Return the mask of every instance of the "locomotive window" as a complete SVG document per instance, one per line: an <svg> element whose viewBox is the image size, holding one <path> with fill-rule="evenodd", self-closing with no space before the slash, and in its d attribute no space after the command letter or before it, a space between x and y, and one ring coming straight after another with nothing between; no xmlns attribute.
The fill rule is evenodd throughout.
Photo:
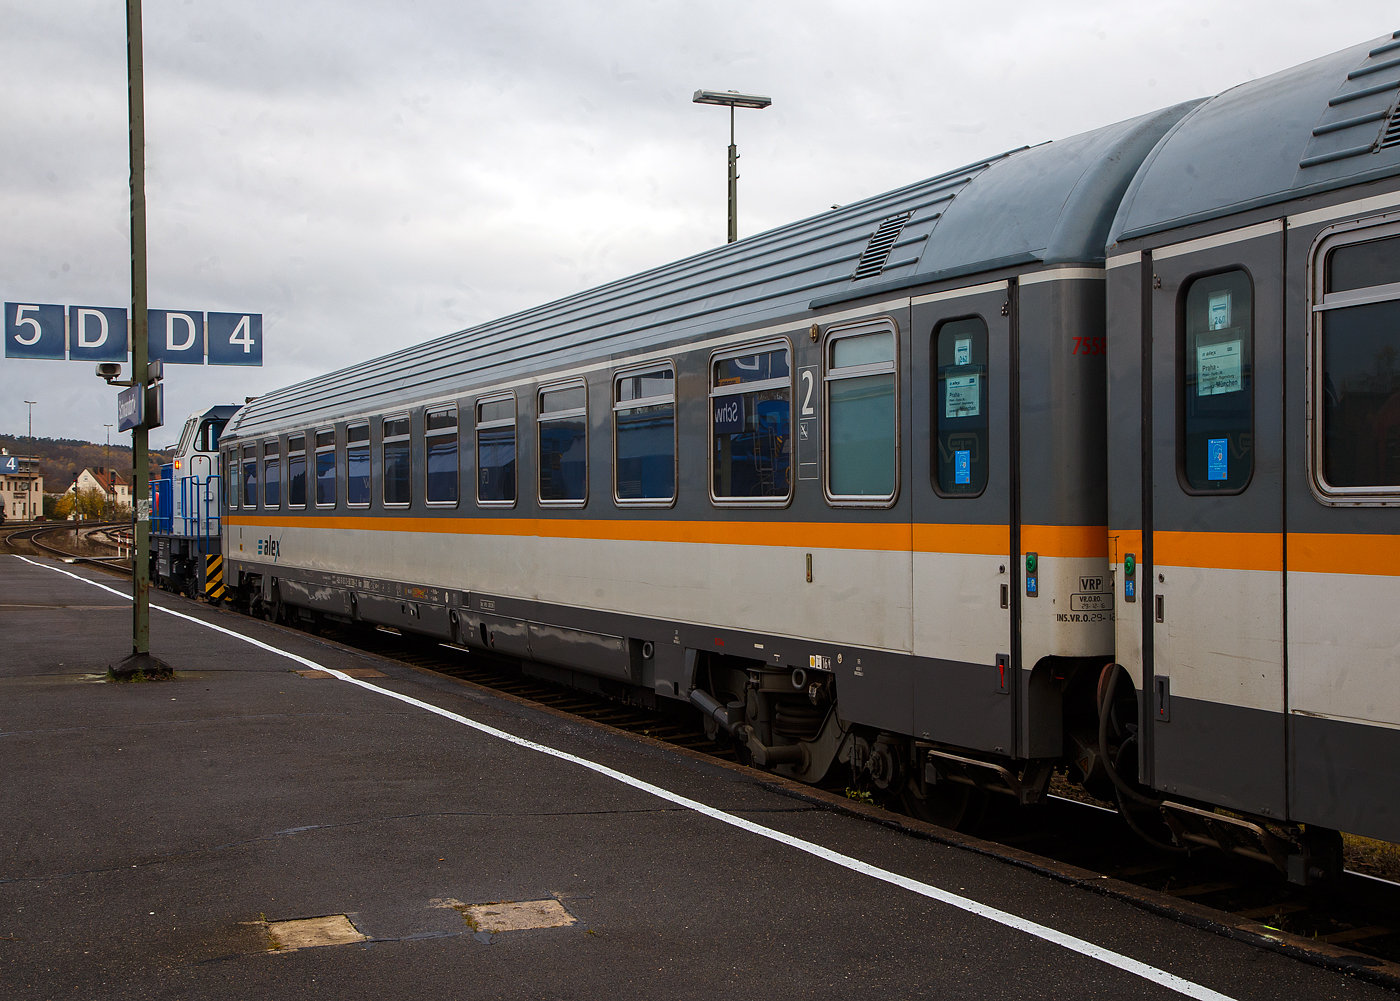
<svg viewBox="0 0 1400 1001"><path fill-rule="evenodd" d="M243 461L242 466L243 497L242 504L244 508L255 508L257 504L257 486L258 476L257 447L253 445L245 445L242 450Z"/></svg>
<svg viewBox="0 0 1400 1001"><path fill-rule="evenodd" d="M405 416L383 419L381 448L383 487L383 501L386 506L407 506L411 500L411 457L410 418Z"/></svg>
<svg viewBox="0 0 1400 1001"><path fill-rule="evenodd" d="M305 435L293 435L288 438L287 478L288 506L304 508L306 504L306 468Z"/></svg>
<svg viewBox="0 0 1400 1001"><path fill-rule="evenodd" d="M1400 487L1400 235L1334 246L1337 239L1355 238L1355 232L1327 241L1321 250L1326 270L1320 302L1313 304L1318 318L1314 328L1314 409L1319 426L1314 430L1313 453L1317 486L1332 497L1374 501L1380 495L1392 501Z"/></svg>
<svg viewBox="0 0 1400 1001"><path fill-rule="evenodd" d="M477 499L479 504L486 506L513 506L516 498L516 425L514 396L478 401L476 407L477 473Z"/></svg>
<svg viewBox="0 0 1400 1001"><path fill-rule="evenodd" d="M544 389L539 392L538 442L539 454L539 498L542 504L555 505L582 506L587 496L587 430L586 385L580 383L565 387Z"/></svg>
<svg viewBox="0 0 1400 1001"><path fill-rule="evenodd" d="M332 429L316 432L316 503L318 507L334 507L336 503L337 487L337 456L335 431Z"/></svg>
<svg viewBox="0 0 1400 1001"><path fill-rule="evenodd" d="M675 500L676 456L674 369L668 368L618 373L614 381L615 473L615 499L621 504L666 505Z"/></svg>
<svg viewBox="0 0 1400 1001"><path fill-rule="evenodd" d="M751 347L712 358L711 367L711 492L713 500L755 503L785 502L791 495L791 372L787 345L768 345L756 349Z"/></svg>
<svg viewBox="0 0 1400 1001"><path fill-rule="evenodd" d="M275 439L264 443L263 447L264 463L264 508L276 508L280 506L280 490L281 486L280 471L279 442Z"/></svg>
<svg viewBox="0 0 1400 1001"><path fill-rule="evenodd" d="M347 506L358 507L366 507L370 504L371 490L371 461L368 423L347 427L346 467L347 471Z"/></svg>
<svg viewBox="0 0 1400 1001"><path fill-rule="evenodd" d="M200 426L195 450L207 452L214 452L219 450L219 438L228 421L217 419L207 419Z"/></svg>
<svg viewBox="0 0 1400 1001"><path fill-rule="evenodd" d="M868 325L833 334L827 342L825 384L827 412L827 495L832 501L889 502L896 493L896 336L892 325L884 324L874 330Z"/></svg>
<svg viewBox="0 0 1400 1001"><path fill-rule="evenodd" d="M197 423L197 419L192 417L188 419L184 427L179 441L175 450L176 454L184 454L193 439Z"/></svg>
<svg viewBox="0 0 1400 1001"><path fill-rule="evenodd" d="M457 417L456 408L427 412L425 416L426 490L426 499L429 504L455 505L458 498L459 473Z"/></svg>
<svg viewBox="0 0 1400 1001"><path fill-rule="evenodd" d="M935 431L931 458L936 492L944 497L968 497L981 495L987 485L989 468L989 422L988 333L985 321L976 317L947 321L939 326L932 343L934 356L932 368L935 380L933 399Z"/></svg>
<svg viewBox="0 0 1400 1001"><path fill-rule="evenodd" d="M1245 271L1237 270L1197 278L1186 287L1179 440L1179 463L1184 484L1190 491L1203 493L1238 492L1246 488L1253 471L1252 343L1253 337L1252 285Z"/></svg>

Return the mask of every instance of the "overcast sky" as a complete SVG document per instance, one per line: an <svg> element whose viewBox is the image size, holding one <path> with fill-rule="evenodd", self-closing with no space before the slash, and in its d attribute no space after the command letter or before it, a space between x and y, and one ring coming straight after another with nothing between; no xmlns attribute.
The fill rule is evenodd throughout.
<svg viewBox="0 0 1400 1001"><path fill-rule="evenodd" d="M726 111L690 103L697 87L771 95L771 109L739 112L741 237L875 194L1003 150L1071 135L1246 81L1400 28L1393 2L1200 2L819 2L616 0L606 4L276 0L145 0L150 306L264 313L264 367L260 369L174 367L166 385L167 426L151 436L164 445L193 409L233 401L677 259L724 242ZM0 300L118 306L130 304L124 1L0 0ZM91 363L0 359L0 432L24 434L30 398L36 435L103 441L117 395L93 376Z"/></svg>

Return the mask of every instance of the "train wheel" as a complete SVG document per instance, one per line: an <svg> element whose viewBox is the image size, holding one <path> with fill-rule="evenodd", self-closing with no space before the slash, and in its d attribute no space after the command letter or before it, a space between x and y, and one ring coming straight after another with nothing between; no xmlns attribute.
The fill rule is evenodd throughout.
<svg viewBox="0 0 1400 1001"><path fill-rule="evenodd" d="M987 810L989 795L984 789L971 785L948 781L928 786L922 794L912 778L904 788L901 799L906 811L916 819L939 826L964 832L972 832L980 825Z"/></svg>

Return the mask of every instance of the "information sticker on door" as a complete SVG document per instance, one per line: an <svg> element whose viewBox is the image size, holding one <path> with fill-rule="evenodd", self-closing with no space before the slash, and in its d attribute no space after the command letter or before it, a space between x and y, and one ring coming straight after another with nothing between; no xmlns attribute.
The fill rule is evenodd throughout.
<svg viewBox="0 0 1400 1001"><path fill-rule="evenodd" d="M1209 480L1228 480L1228 439L1224 438L1208 439L1208 448L1207 463Z"/></svg>

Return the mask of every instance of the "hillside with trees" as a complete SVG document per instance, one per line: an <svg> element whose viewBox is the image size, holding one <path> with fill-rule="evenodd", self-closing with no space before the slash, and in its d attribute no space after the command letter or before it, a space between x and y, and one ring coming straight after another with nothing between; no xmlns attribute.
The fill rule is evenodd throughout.
<svg viewBox="0 0 1400 1001"><path fill-rule="evenodd" d="M24 436L0 435L0 446L13 455L40 457L45 492L49 494L61 494L72 485L83 468L112 467L129 485L133 480L132 450L129 445L106 445L70 439L32 438ZM170 457L163 453L151 451L149 459L153 475L161 463L170 461Z"/></svg>

